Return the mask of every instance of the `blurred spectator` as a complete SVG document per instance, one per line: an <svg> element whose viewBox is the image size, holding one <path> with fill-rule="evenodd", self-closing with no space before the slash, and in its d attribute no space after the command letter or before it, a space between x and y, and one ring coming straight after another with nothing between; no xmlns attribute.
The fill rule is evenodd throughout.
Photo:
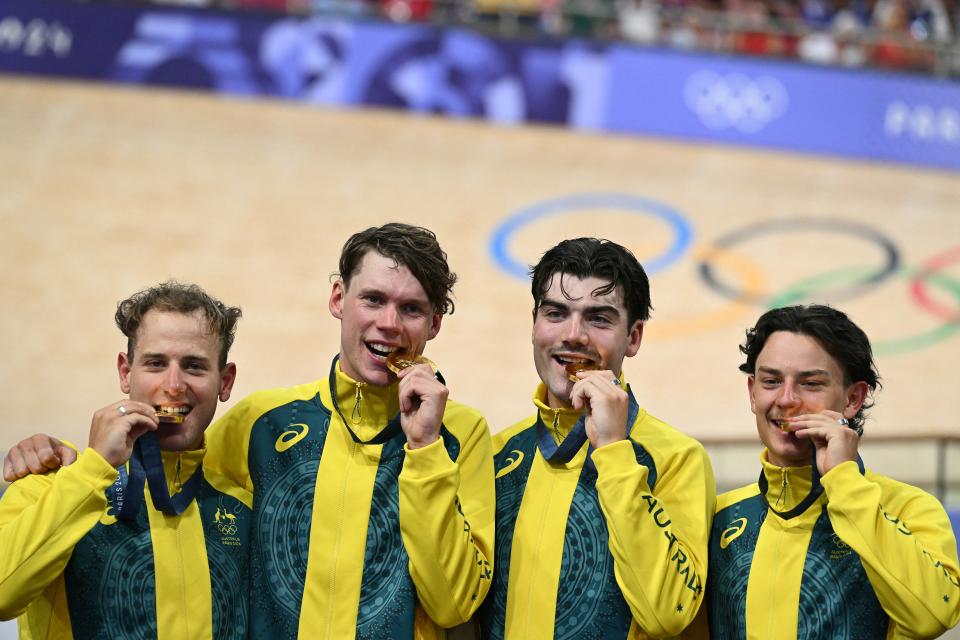
<svg viewBox="0 0 960 640"><path fill-rule="evenodd" d="M853 8L849 6L837 12L831 27L838 46L837 64L849 67L861 67L867 62L867 53L863 44L865 24Z"/></svg>
<svg viewBox="0 0 960 640"><path fill-rule="evenodd" d="M660 26L659 3L655 0L628 0L619 6L619 17L621 36L631 41L642 44L656 44L660 34Z"/></svg>
<svg viewBox="0 0 960 640"><path fill-rule="evenodd" d="M835 14L835 8L833 0L800 0L800 13L806 24L815 29L820 30L825 30L830 26Z"/></svg>
<svg viewBox="0 0 960 640"><path fill-rule="evenodd" d="M754 55L764 55L781 56L793 53L796 46L795 39L788 34L771 29L771 16L767 4L762 0L725 0L725 10L731 19L734 30L734 50L739 53Z"/></svg>
<svg viewBox="0 0 960 640"><path fill-rule="evenodd" d="M394 22L425 21L430 19L434 9L434 3L430 0L382 0L381 7L382 14L389 19Z"/></svg>
<svg viewBox="0 0 960 640"><path fill-rule="evenodd" d="M812 31L801 38L798 47L798 56L807 61L819 64L835 64L839 62L840 54L840 45L831 32L826 30Z"/></svg>
<svg viewBox="0 0 960 640"><path fill-rule="evenodd" d="M877 66L896 69L910 69L917 65L910 41L910 9L909 0L879 0L873 14L873 26L880 32L873 46L872 61Z"/></svg>

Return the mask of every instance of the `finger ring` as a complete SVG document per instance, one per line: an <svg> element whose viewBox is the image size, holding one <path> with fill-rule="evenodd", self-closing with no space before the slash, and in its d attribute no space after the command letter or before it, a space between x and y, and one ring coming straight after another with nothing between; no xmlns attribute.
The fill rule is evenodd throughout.
<svg viewBox="0 0 960 640"><path fill-rule="evenodd" d="M612 384L619 387L620 385L621 387L621 382L619 378L616 377L611 380Z"/></svg>
<svg viewBox="0 0 960 640"><path fill-rule="evenodd" d="M121 404L118 408L119 412L123 415L127 415L127 412L124 406L122 405Z"/></svg>
<svg viewBox="0 0 960 640"><path fill-rule="evenodd" d="M838 419L838 423L843 426L849 426L849 421L844 417L840 417L842 418Z"/></svg>

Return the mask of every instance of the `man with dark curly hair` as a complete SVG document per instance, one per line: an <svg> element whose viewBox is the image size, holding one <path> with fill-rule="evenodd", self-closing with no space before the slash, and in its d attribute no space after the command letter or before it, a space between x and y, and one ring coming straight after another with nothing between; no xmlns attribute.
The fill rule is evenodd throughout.
<svg viewBox="0 0 960 640"><path fill-rule="evenodd" d="M777 308L762 315L739 349L747 358L740 368L746 374L750 405L764 449L761 458L762 469L758 482L719 496L711 535L707 614L711 639L755 638L818 639L934 638L956 624L960 615L960 576L956 543L947 514L937 499L921 490L866 469L858 453L865 415L880 381L867 336L846 314L825 305Z"/></svg>
<svg viewBox="0 0 960 640"><path fill-rule="evenodd" d="M651 308L648 278L636 257L622 245L594 238L564 240L546 252L532 271L533 355L540 382L533 394L535 413L494 436L497 504L495 579L480 618L485 639L541 638L596 640L674 636L692 622L703 599L707 538L716 493L711 465L702 445L643 409L623 373L623 359L637 355Z"/></svg>

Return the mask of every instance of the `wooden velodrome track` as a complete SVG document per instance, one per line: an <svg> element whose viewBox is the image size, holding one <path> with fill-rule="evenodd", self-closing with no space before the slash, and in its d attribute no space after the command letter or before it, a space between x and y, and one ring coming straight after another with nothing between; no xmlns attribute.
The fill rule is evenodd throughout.
<svg viewBox="0 0 960 640"><path fill-rule="evenodd" d="M960 309L960 176L950 173L737 148L573 133L549 128L509 128L388 113L322 110L289 103L240 101L195 94L6 78L0 78L0 211L3 269L0 279L0 383L5 392L0 451L35 431L52 432L84 444L92 411L119 398L115 356L125 343L111 321L117 300L140 288L172 277L197 283L245 311L232 356L240 365L233 401L258 388L295 384L325 376L338 344L338 324L327 312L327 297L340 246L357 229L396 219L435 229L459 277L456 308L427 352L440 364L455 397L484 411L494 432L528 414L535 377L530 348L531 305L527 282L510 275L491 257L490 237L514 216L537 205L563 199L552 214L520 225L505 237L506 252L518 263L530 263L560 238L583 235L607 236L629 246L651 268L654 311L639 355L625 366L641 405L692 435L702 437L754 435L737 345L766 302L798 299L787 291L799 283L811 294L802 299L831 302L851 313L875 341L885 385L867 429L876 433L956 433ZM887 278L878 275L893 250L901 266ZM700 276L697 262L706 255L715 286ZM658 205L674 211L673 223L657 216ZM609 194L595 201L577 200L578 194ZM681 232L690 232L690 244L679 247ZM879 282L860 286L872 273Z"/></svg>

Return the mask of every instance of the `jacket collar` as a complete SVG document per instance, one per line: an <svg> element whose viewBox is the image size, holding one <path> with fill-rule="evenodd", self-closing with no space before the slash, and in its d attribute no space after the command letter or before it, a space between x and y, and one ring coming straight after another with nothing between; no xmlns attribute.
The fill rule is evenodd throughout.
<svg viewBox="0 0 960 640"><path fill-rule="evenodd" d="M335 373L336 399L348 427L362 440L369 440L375 437L399 412L398 382L382 387L355 380L343 372L338 360Z"/></svg>
<svg viewBox="0 0 960 640"><path fill-rule="evenodd" d="M797 467L780 467L769 461L769 452L765 447L760 455L763 474L767 481L768 487L766 498L770 506L778 512L787 512L797 507L809 494L812 486L812 465Z"/></svg>

